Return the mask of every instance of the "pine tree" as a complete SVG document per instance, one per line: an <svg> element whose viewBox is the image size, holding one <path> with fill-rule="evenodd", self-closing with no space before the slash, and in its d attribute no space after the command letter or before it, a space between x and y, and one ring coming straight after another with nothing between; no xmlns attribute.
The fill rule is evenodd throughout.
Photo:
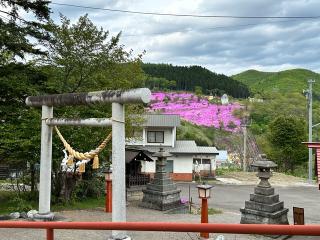
<svg viewBox="0 0 320 240"><path fill-rule="evenodd" d="M45 54L37 45L42 41L45 41L49 39L49 34L46 28L46 24L49 19L50 11L48 5L50 1L34 0L36 1L22 0L17 1L15 0L0 0L1 11L0 22L0 65L2 66L13 61L15 56L19 56L20 58L24 58L26 54ZM20 10L30 13L37 19L34 20L27 20L18 15ZM30 39L30 38L37 41L31 43Z"/></svg>

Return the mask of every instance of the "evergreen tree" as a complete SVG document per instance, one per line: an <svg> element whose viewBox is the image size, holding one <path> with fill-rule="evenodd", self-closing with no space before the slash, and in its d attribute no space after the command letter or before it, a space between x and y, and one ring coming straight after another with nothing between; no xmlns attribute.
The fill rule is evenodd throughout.
<svg viewBox="0 0 320 240"><path fill-rule="evenodd" d="M42 50L36 46L39 42L49 40L49 35L46 29L46 24L49 19L50 11L48 5L50 1L34 0L36 1L22 0L17 1L13 0L1 0L0 3L2 16L0 18L0 65L8 64L8 60L14 61L13 57L18 56L23 59L26 54L45 54ZM24 10L26 12L31 12L36 19L37 20L27 20L18 15L20 10ZM33 42L29 41L32 37Z"/></svg>
<svg viewBox="0 0 320 240"><path fill-rule="evenodd" d="M234 97L241 98L245 98L249 96L249 91L247 87L243 84L229 77L222 74L217 74L208 70L208 69L198 66L173 66L170 64L143 64L143 69L151 78L163 78L172 81L176 81L176 90L194 91L195 87L197 86L202 88L203 92L214 92L219 95L226 93ZM153 84L148 84L147 80L147 86L152 88ZM160 84L159 87L162 90L166 89Z"/></svg>
<svg viewBox="0 0 320 240"><path fill-rule="evenodd" d="M278 163L279 167L285 171L291 171L292 174L295 166L301 164L307 160L307 148L301 143L306 140L305 126L305 122L302 120L292 116L279 116L271 122L269 126L270 132L269 137L269 141L272 147L271 155L275 160Z"/></svg>

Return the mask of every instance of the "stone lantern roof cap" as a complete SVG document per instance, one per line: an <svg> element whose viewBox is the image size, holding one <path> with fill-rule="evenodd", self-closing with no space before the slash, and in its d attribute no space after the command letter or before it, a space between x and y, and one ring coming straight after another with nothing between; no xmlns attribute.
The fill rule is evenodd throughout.
<svg viewBox="0 0 320 240"><path fill-rule="evenodd" d="M159 151L154 153L152 156L155 157L169 157L173 155L171 154L168 152L167 152L162 148L161 147Z"/></svg>
<svg viewBox="0 0 320 240"><path fill-rule="evenodd" d="M214 187L214 186L206 184L201 184L203 185L197 185L197 188L206 189L210 189Z"/></svg>
<svg viewBox="0 0 320 240"><path fill-rule="evenodd" d="M266 160L258 160L251 164L251 166L261 168L274 168L278 166L277 164L272 161Z"/></svg>

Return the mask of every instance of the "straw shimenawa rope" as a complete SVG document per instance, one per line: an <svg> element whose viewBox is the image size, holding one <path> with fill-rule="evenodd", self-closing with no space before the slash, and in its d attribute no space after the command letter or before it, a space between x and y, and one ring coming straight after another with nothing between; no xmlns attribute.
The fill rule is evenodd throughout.
<svg viewBox="0 0 320 240"><path fill-rule="evenodd" d="M111 131L108 135L104 140L96 149L92 150L89 152L82 153L74 150L67 142L62 135L57 127L56 126L54 127L58 135L64 146L71 156L70 161L72 158L72 163L74 158L81 160L90 159L94 159L93 166L94 170L95 169L99 167L98 158L98 154L106 147L107 143L111 140L112 135Z"/></svg>

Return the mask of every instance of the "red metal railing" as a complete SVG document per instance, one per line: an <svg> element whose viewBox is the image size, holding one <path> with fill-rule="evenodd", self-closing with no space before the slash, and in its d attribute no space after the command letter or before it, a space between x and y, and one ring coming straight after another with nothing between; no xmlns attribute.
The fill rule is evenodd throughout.
<svg viewBox="0 0 320 240"><path fill-rule="evenodd" d="M286 235L297 235L316 236L320 236L320 225L276 225L254 224L223 224L209 223L205 224L197 223L180 223L158 222L26 222L4 221L0 223L0 228L32 228L47 229L47 240L54 240L54 229L104 230L120 230L143 231L155 231L178 232L198 232L221 233L255 234Z"/></svg>

